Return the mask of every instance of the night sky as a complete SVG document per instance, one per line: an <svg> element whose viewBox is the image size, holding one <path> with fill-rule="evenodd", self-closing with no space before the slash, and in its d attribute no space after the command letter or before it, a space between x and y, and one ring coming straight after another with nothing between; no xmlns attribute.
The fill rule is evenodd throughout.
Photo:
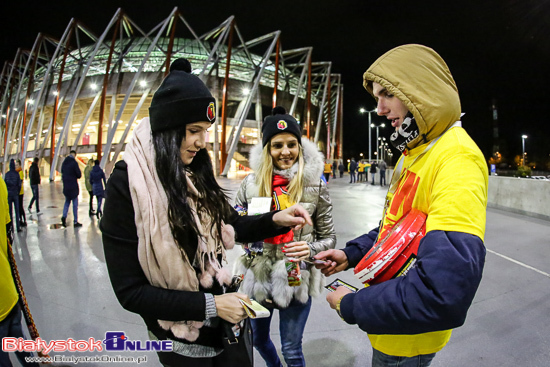
<svg viewBox="0 0 550 367"><path fill-rule="evenodd" d="M488 159L492 152L493 138L492 101L496 99L500 139L498 143L504 159L513 162L514 156L521 155L521 135L527 134L526 149L529 161L538 161L538 169L550 162L550 129L547 115L550 78L550 0L412 1L408 0L378 1L369 0L265 1L96 1L12 1L2 5L0 19L2 26L0 46L0 61L13 60L18 47L31 49L39 31L60 38L72 17L79 19L100 36L119 6L145 31L150 30L168 16L176 5L198 35L210 30L232 15L236 16L237 25L245 41L281 29L283 49L314 46L313 61L333 61L333 72L342 74L344 86L344 134L345 158L367 152L368 140L367 116L359 113L359 108L374 109L375 101L362 87L362 74L377 57L392 48L405 43L419 43L434 48L446 61L457 83L464 113L463 124ZM382 136L389 136L389 129L380 130ZM375 117L375 122L384 122L383 117Z"/></svg>

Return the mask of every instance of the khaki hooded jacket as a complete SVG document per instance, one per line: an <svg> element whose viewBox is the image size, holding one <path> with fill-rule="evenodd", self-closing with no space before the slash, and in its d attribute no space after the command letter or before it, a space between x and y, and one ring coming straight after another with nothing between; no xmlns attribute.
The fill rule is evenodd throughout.
<svg viewBox="0 0 550 367"><path fill-rule="evenodd" d="M409 143L407 147L411 149L422 143L428 142L438 137L460 118L461 106L456 84L445 61L432 49L421 45L412 44L401 46L389 51L376 60L364 74L364 86L373 97L373 82L378 83L403 102L415 118L420 131L419 137Z"/></svg>

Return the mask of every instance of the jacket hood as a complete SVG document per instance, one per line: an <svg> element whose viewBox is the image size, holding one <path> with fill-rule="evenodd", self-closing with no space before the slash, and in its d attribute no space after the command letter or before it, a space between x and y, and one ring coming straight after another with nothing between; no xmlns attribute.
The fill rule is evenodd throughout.
<svg viewBox="0 0 550 367"><path fill-rule="evenodd" d="M324 169L324 161L323 154L319 151L314 143L305 138L302 141L302 147L305 164L304 167L304 180L306 185L314 185L318 183ZM260 166L263 147L261 143L259 143L252 148L250 152L249 159L251 169L257 172ZM284 176L290 179L294 176L295 171L291 167Z"/></svg>
<svg viewBox="0 0 550 367"><path fill-rule="evenodd" d="M420 131L419 137L407 144L409 148L413 148L423 141L424 137L426 142L438 137L460 118L461 108L459 96L456 84L446 63L434 50L425 46L414 44L410 44L397 47L387 52L376 60L363 75L365 89L373 96L372 82L376 82L385 88L404 103L415 118Z"/></svg>
<svg viewBox="0 0 550 367"><path fill-rule="evenodd" d="M9 168L10 172L11 170L15 170L15 163L14 159L11 159L9 163Z"/></svg>

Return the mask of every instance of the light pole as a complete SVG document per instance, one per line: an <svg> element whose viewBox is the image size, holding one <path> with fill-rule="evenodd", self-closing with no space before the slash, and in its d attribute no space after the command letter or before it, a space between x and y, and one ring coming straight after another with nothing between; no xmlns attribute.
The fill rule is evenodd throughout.
<svg viewBox="0 0 550 367"><path fill-rule="evenodd" d="M522 135L522 166L526 165L525 164L525 139L529 138L528 137L527 135Z"/></svg>
<svg viewBox="0 0 550 367"><path fill-rule="evenodd" d="M367 111L366 109L362 108L360 108L360 113L362 113L362 114L367 112L369 115L368 114L369 120L369 150L368 154L369 164L371 161L371 128L374 127L371 120L371 113L375 113L377 112L377 108L371 111Z"/></svg>
<svg viewBox="0 0 550 367"><path fill-rule="evenodd" d="M379 129L380 127L384 128L386 124L382 123L379 125L377 125L371 124L371 127L376 127L376 135L377 151L378 153L379 147L379 146L381 138L379 138ZM377 153L377 158L380 159L380 155L378 154Z"/></svg>
<svg viewBox="0 0 550 367"><path fill-rule="evenodd" d="M379 156L381 160L384 160L385 158L385 146L387 145L385 137L380 137L378 143L380 151Z"/></svg>

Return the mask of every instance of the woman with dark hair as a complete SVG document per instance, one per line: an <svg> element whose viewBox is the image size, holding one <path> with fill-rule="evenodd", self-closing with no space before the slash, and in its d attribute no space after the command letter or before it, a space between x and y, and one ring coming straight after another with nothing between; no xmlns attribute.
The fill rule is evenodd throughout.
<svg viewBox="0 0 550 367"><path fill-rule="evenodd" d="M134 130L132 138L126 148L124 159L116 164L107 185L107 196L101 225L106 262L115 294L124 308L137 313L144 319L151 339L172 340L173 352L158 352L160 362L165 366L228 366L222 344L223 332L220 318L231 323L239 322L247 316L239 300L250 301L244 293L223 293L231 278L230 272L222 267L227 248L233 247L236 235L242 242L250 242L287 232L289 227L300 228L311 220L306 210L299 206L260 216L240 217L229 204L225 193L216 182L210 158L206 150L206 134L215 118L215 101L207 88L199 78L191 74L191 66L186 59L178 59L172 64L170 72L153 96L149 113Z"/></svg>

